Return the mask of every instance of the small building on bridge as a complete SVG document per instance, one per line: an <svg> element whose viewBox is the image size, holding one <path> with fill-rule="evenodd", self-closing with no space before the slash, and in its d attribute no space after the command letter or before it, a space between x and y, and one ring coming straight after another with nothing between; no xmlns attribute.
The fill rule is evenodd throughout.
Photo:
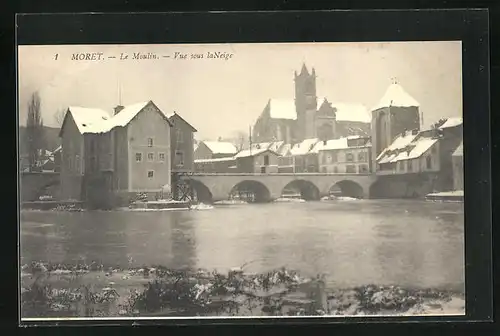
<svg viewBox="0 0 500 336"><path fill-rule="evenodd" d="M370 163L371 149L370 137L354 136L349 136L347 137L325 141L318 150L319 172L323 173L346 174L367 174L371 173Z"/></svg>
<svg viewBox="0 0 500 336"><path fill-rule="evenodd" d="M235 155L238 173L278 173L278 160L279 154L271 150L266 148L252 150L252 149L244 150Z"/></svg>
<svg viewBox="0 0 500 336"><path fill-rule="evenodd" d="M238 150L234 144L230 142L218 141L200 141L194 153L194 160L206 160L224 158L230 157L234 157L238 151Z"/></svg>

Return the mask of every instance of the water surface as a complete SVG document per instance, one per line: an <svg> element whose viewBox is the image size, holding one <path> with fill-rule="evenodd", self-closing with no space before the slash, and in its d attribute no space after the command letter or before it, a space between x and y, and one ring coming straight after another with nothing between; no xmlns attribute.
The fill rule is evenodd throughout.
<svg viewBox="0 0 500 336"><path fill-rule="evenodd" d="M326 274L331 285L342 286L364 285L369 283L464 290L464 229L463 204L384 200L360 200L354 201L288 203L218 206L211 210L187 211L131 212L122 211L58 212L23 211L21 215L21 263L27 263L34 260L57 262L98 261L107 266L136 266L158 264L178 268L202 268L224 270L246 264L246 271L259 272L283 266L297 270L306 275Z"/></svg>

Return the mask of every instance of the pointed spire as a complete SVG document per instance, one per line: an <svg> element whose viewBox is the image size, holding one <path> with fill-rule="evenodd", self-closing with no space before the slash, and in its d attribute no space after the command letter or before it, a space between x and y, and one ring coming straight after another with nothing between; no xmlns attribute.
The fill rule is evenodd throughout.
<svg viewBox="0 0 500 336"><path fill-rule="evenodd" d="M316 75L314 66L312 69L312 73L311 73L314 77Z"/></svg>
<svg viewBox="0 0 500 336"><path fill-rule="evenodd" d="M303 74L308 74L309 76L309 73L306 66L305 61L302 66L301 73L300 72L301 76Z"/></svg>

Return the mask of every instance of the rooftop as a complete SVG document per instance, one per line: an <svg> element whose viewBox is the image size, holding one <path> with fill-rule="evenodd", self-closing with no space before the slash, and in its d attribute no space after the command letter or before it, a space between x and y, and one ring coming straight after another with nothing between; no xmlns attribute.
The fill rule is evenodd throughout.
<svg viewBox="0 0 500 336"><path fill-rule="evenodd" d="M236 154L238 151L236 147L233 143L228 142L216 141L202 141L210 150L214 154Z"/></svg>
<svg viewBox="0 0 500 336"><path fill-rule="evenodd" d="M235 158L251 157L254 156L261 154L265 152L270 152L276 154L278 154L277 153L267 148L262 148L260 149L251 149L243 150L237 153L234 157Z"/></svg>
<svg viewBox="0 0 500 336"><path fill-rule="evenodd" d="M124 127L151 101L146 101L126 106L118 113L112 116L107 112L101 109L72 106L68 108L69 112L73 117L80 133L82 134L91 133L106 133L116 127Z"/></svg>
<svg viewBox="0 0 500 336"><path fill-rule="evenodd" d="M331 103L332 107L336 108L336 120L341 121L350 121L367 123L371 123L371 117L369 113L367 108L363 104L355 103L335 102Z"/></svg>
<svg viewBox="0 0 500 336"><path fill-rule="evenodd" d="M388 107L418 107L420 106L418 102L404 90L402 86L397 83L392 83L388 88L383 96L377 105L370 110L373 111L383 108Z"/></svg>
<svg viewBox="0 0 500 336"><path fill-rule="evenodd" d="M194 163L207 163L224 162L228 162L233 161L236 159L233 157L225 157L225 158L207 159L200 159L194 160Z"/></svg>
<svg viewBox="0 0 500 336"><path fill-rule="evenodd" d="M320 139L314 138L310 138L312 139L306 139L301 142L296 144L290 149L291 155L304 155L308 153L319 140Z"/></svg>
<svg viewBox="0 0 500 336"><path fill-rule="evenodd" d="M449 117L444 124L439 127L440 129L449 128L455 127L463 124L463 118L461 117Z"/></svg>
<svg viewBox="0 0 500 336"><path fill-rule="evenodd" d="M296 120L297 116L296 113L296 109L294 100L278 99L269 99L269 105L270 117L274 119L283 119Z"/></svg>

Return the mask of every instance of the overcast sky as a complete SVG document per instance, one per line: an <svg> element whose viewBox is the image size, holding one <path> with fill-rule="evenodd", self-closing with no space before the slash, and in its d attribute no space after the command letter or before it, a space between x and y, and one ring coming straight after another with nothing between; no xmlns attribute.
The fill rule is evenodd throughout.
<svg viewBox="0 0 500 336"><path fill-rule="evenodd" d="M317 76L317 96L327 96L329 101L361 103L371 108L379 101L394 77L420 103L425 127L442 117L462 116L461 42L401 42L396 43L331 43L281 44L161 45L22 46L18 49L19 84L19 111L21 124L25 124L28 100L32 92L38 91L42 101L42 114L45 125L56 126L54 115L56 111L72 105L99 108L111 111L121 100L122 106L152 99L166 113L176 111L198 129L197 139L215 139L219 136L230 136L237 130L247 131L261 113L269 98L294 99L294 71L299 71L304 61L310 70L314 66ZM104 61L71 61L72 53L103 52ZM204 54L204 59L173 59L174 52ZM131 60L133 52L155 53L160 59ZM230 60L206 58L208 52L217 51L234 54ZM131 55L125 60L119 60L121 52ZM113 60L106 56L117 56Z"/></svg>

